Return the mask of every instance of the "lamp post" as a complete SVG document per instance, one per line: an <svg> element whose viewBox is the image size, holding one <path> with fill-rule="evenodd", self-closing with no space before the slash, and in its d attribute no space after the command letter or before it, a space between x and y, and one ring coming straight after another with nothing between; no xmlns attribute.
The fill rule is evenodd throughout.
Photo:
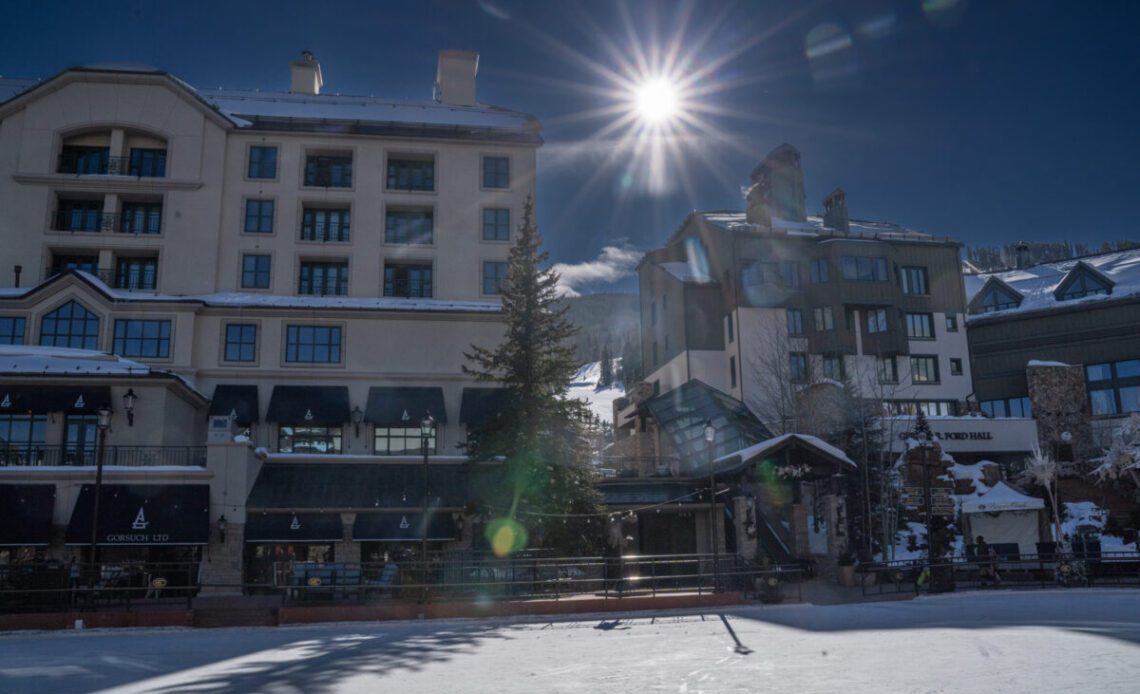
<svg viewBox="0 0 1140 694"><path fill-rule="evenodd" d="M716 433L716 429L709 418L704 425L704 437L707 444L709 476L709 528L708 535L713 554L714 590L719 589L719 551L715 527L717 522L716 512L714 461L714 444Z"/></svg>
<svg viewBox="0 0 1140 694"><path fill-rule="evenodd" d="M91 526L91 560L93 564L97 564L99 560L98 551L98 527L105 448L105 437L111 421L112 411L108 405L104 404L97 409L97 426L98 434L96 464L96 474Z"/></svg>
<svg viewBox="0 0 1140 694"><path fill-rule="evenodd" d="M350 413L350 417L355 429L355 436L359 439L360 433L360 425L363 421L364 413L357 404Z"/></svg>
<svg viewBox="0 0 1140 694"><path fill-rule="evenodd" d="M422 516L421 521L421 557L423 562L426 580L427 556L428 495L429 453L429 441L434 432L435 421L429 412L425 412L425 417L420 421L421 433L421 447L423 458Z"/></svg>

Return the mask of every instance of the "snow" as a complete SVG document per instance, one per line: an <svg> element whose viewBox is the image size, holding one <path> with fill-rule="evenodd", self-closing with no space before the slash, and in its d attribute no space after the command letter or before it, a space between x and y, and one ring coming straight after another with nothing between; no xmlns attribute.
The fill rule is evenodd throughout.
<svg viewBox="0 0 1140 694"><path fill-rule="evenodd" d="M686 262L667 262L658 264L661 268L680 281L690 283L708 283L712 282L712 278L707 274L707 268L701 268L693 264Z"/></svg>
<svg viewBox="0 0 1140 694"><path fill-rule="evenodd" d="M975 464L967 465L956 463L950 467L949 472L951 476L954 480L970 480L973 486L974 492L972 495L957 495L963 500L968 496L979 496L989 491L989 487L984 481L984 468L988 465L997 465L991 461L983 460Z"/></svg>
<svg viewBox="0 0 1140 694"><path fill-rule="evenodd" d="M615 375L615 381L613 386L609 388L598 388L601 371L601 362L591 362L583 365L574 376L567 393L568 398L584 400L590 412L597 417L604 423L612 424L613 414L613 402L625 395L624 385L616 380L620 367L621 359L617 358L613 360L613 371Z"/></svg>
<svg viewBox="0 0 1140 694"><path fill-rule="evenodd" d="M970 316L970 322L985 321L995 317L1129 297L1140 294L1140 249L1125 250L1070 260L1043 264L1021 269L978 275L968 275L964 277L968 302L982 289L989 278L997 278L1022 295L1023 299L1018 307ZM1079 263L1083 263L1093 271L1111 280L1114 284L1111 294L1099 294L1071 300L1058 301L1053 293L1066 277Z"/></svg>
<svg viewBox="0 0 1140 694"><path fill-rule="evenodd" d="M197 391L189 380L175 373L111 354L90 350L56 347L25 345L0 345L0 374L13 375L123 376L165 375L178 380L191 389Z"/></svg>
<svg viewBox="0 0 1140 694"><path fill-rule="evenodd" d="M7 693L227 691L322 692L496 692L825 692L1050 692L1059 691L1134 692L1140 672L1140 592L1076 589L939 595L907 601L824 606L802 605L752 606L700 611L621 612L541 618L417 621L220 629L139 629L17 633L0 636L0 675Z"/></svg>
<svg viewBox="0 0 1140 694"><path fill-rule="evenodd" d="M878 222L854 219L849 221L849 230L845 238L902 239L914 241L936 241L934 237L928 234L887 222ZM842 234L824 225L822 216L808 215L805 222L800 222L778 218L771 219L772 232L789 236L808 237L828 237ZM746 213L740 212L719 211L699 213L706 222L729 231L763 233L767 231L767 227L747 222Z"/></svg>
<svg viewBox="0 0 1140 694"><path fill-rule="evenodd" d="M1043 499L1026 495L1015 489L1003 481L999 481L993 488L983 495L962 502L962 513L970 513L1044 509Z"/></svg>
<svg viewBox="0 0 1140 694"><path fill-rule="evenodd" d="M777 436L716 459L716 463L724 462L737 456L746 461L753 458L762 457L770 451L778 447L790 439L798 440L807 445L818 449L855 467L856 463L848 458L843 451L829 444L817 437L804 434L790 433Z"/></svg>
<svg viewBox="0 0 1140 694"><path fill-rule="evenodd" d="M1038 360L1034 359L1027 362L1027 367L1066 367L1071 365L1063 362L1056 361Z"/></svg>

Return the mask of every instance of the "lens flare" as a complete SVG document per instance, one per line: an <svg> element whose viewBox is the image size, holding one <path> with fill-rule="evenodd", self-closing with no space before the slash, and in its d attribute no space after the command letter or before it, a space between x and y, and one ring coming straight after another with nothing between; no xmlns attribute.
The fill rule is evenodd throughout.
<svg viewBox="0 0 1140 694"><path fill-rule="evenodd" d="M678 106L678 96L676 86L666 79L659 77L650 80L640 85L635 92L636 108L641 119L650 124L658 124L669 120L676 115Z"/></svg>
<svg viewBox="0 0 1140 694"><path fill-rule="evenodd" d="M487 526L485 536L488 541L495 556L501 558L508 556L524 548L527 542L527 533L524 527L512 518L499 518L491 521Z"/></svg>

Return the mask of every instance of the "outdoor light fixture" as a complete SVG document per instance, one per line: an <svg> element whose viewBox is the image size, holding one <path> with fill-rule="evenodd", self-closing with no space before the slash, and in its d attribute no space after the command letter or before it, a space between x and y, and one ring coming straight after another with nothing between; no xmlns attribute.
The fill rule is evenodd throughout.
<svg viewBox="0 0 1140 694"><path fill-rule="evenodd" d="M355 436L359 438L360 432L360 425L363 420L364 414L358 405L353 408L350 414L351 420L355 428Z"/></svg>
<svg viewBox="0 0 1140 694"><path fill-rule="evenodd" d="M1073 437L1070 431L1063 431L1060 436L1062 442L1067 444L1071 442Z"/></svg>
<svg viewBox="0 0 1140 694"><path fill-rule="evenodd" d="M423 563L423 568L426 572L427 562L428 490L429 468L429 443L434 431L435 421L428 410L420 422L421 430L421 445L423 460L422 501L421 534L421 559Z"/></svg>
<svg viewBox="0 0 1140 694"><path fill-rule="evenodd" d="M705 439L707 443L709 479L709 514L708 531L709 543L712 549L713 557L714 591L719 591L719 544L717 540L716 496L714 454L714 443L716 435L716 429L710 417L706 422L703 430Z"/></svg>
<svg viewBox="0 0 1140 694"><path fill-rule="evenodd" d="M99 519L99 510L102 492L102 483L106 435L110 425L112 414L109 404L103 404L96 410L97 420L97 433L96 474L95 478L94 497L92 507L90 559L93 564L97 564L99 560L98 533Z"/></svg>
<svg viewBox="0 0 1140 694"><path fill-rule="evenodd" d="M712 423L711 418L705 422L703 431L705 440L710 444L714 442L715 438L716 430Z"/></svg>
<svg viewBox="0 0 1140 694"><path fill-rule="evenodd" d="M137 397L132 388L129 388L123 397L124 407L127 416L128 426L133 426L134 414L134 409Z"/></svg>
<svg viewBox="0 0 1140 694"><path fill-rule="evenodd" d="M420 421L421 429L421 435L426 438L430 437L434 431L435 421L429 412L425 412L425 417Z"/></svg>
<svg viewBox="0 0 1140 694"><path fill-rule="evenodd" d="M105 432L109 428L112 415L112 411L109 405L103 405L97 409L97 427L101 432Z"/></svg>
<svg viewBox="0 0 1140 694"><path fill-rule="evenodd" d="M217 519L217 526L220 544L225 544L225 535L227 527L227 520L224 513Z"/></svg>

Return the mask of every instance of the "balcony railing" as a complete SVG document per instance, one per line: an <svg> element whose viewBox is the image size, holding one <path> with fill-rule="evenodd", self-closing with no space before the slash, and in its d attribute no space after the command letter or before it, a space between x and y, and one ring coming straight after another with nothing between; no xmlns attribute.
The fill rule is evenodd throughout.
<svg viewBox="0 0 1140 694"><path fill-rule="evenodd" d="M71 269L77 269L97 277L102 281L109 286L114 285L114 271L109 269L94 269L63 267L49 267L45 270L44 279L46 280L63 273Z"/></svg>
<svg viewBox="0 0 1140 694"><path fill-rule="evenodd" d="M78 209L59 209L53 213L52 229L56 231L85 232L89 233L110 232L116 229L119 215L112 213L107 213L99 211Z"/></svg>
<svg viewBox="0 0 1140 694"><path fill-rule="evenodd" d="M103 464L108 466L145 467L163 466L206 467L206 447L105 446ZM97 464L97 449L56 446L33 446L18 448L0 448L0 467L27 466L31 467L48 466L93 466Z"/></svg>
<svg viewBox="0 0 1140 694"><path fill-rule="evenodd" d="M64 153L59 155L57 173L81 175L118 175L140 177L165 177L165 161L158 163L147 159L137 160L132 164L130 157L119 157Z"/></svg>
<svg viewBox="0 0 1140 694"><path fill-rule="evenodd" d="M597 469L604 478L650 478L673 477L681 476L680 459L674 456L602 456L597 459Z"/></svg>
<svg viewBox="0 0 1140 694"><path fill-rule="evenodd" d="M404 280L399 279L384 282L384 297L409 298L431 298L433 293L432 280Z"/></svg>

